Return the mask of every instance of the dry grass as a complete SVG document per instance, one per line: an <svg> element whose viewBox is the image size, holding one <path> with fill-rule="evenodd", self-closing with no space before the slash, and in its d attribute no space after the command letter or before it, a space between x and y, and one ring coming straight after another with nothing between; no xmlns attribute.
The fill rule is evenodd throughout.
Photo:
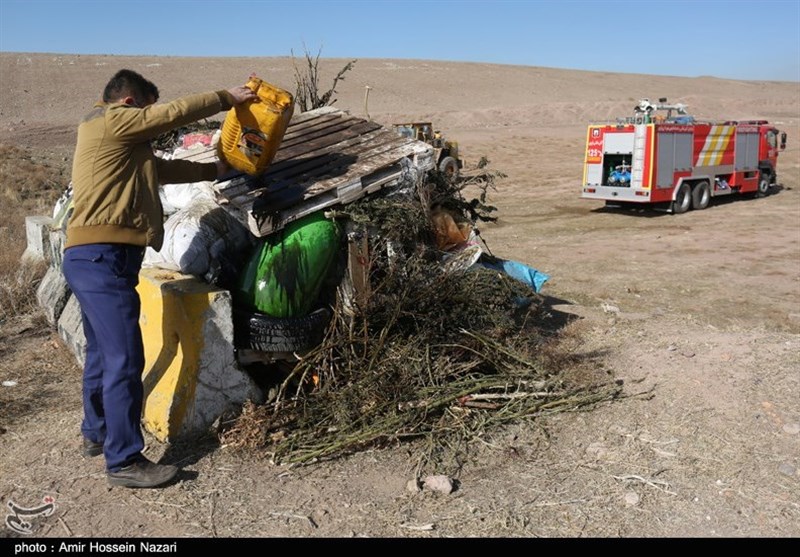
<svg viewBox="0 0 800 557"><path fill-rule="evenodd" d="M39 211L46 208L53 209L51 204L66 187L68 170L64 165L56 165L26 150L7 144L0 144L0 198L2 205L3 217L19 214L19 209Z"/></svg>
<svg viewBox="0 0 800 557"><path fill-rule="evenodd" d="M37 301L36 292L42 278L47 270L47 263L43 261L18 260L14 266L2 259L0 270L0 325L12 317L37 313L40 309Z"/></svg>
<svg viewBox="0 0 800 557"><path fill-rule="evenodd" d="M51 215L56 200L67 184L67 170L64 165L58 165L37 157L30 152L11 145L0 144L0 224L0 244L3 248L0 252L0 323L12 316L28 313L36 310L36 289L46 269L45 264L20 260L27 243L25 223L25 217L31 215Z"/></svg>

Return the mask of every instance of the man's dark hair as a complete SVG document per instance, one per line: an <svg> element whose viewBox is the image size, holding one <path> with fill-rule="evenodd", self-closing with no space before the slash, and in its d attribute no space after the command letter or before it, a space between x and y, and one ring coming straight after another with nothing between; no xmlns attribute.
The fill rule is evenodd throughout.
<svg viewBox="0 0 800 557"><path fill-rule="evenodd" d="M103 93L103 102L110 102L118 101L128 96L133 97L139 106L144 106L151 101L156 102L159 97L159 91L155 84L145 78L138 73L134 71L126 69L121 69L111 79L106 86Z"/></svg>

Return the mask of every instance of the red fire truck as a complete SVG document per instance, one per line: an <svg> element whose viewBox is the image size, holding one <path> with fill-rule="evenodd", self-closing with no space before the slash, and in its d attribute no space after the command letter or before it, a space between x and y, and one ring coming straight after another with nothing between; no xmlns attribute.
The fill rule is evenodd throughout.
<svg viewBox="0 0 800 557"><path fill-rule="evenodd" d="M714 197L736 194L767 195L771 187L777 184L776 166L779 151L786 148L786 135L764 120L709 122L697 121L686 113L686 106L682 104L668 105L662 97L657 105L644 98L634 109L634 116L619 120L616 124L589 125L588 129L583 179L582 198L604 200L607 206L630 207L647 205L677 214L693 209L700 210L706 208Z"/></svg>

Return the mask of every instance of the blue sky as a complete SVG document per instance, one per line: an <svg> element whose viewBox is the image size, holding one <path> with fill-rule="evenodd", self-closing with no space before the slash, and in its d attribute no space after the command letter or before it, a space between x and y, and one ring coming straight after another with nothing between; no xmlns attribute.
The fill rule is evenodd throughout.
<svg viewBox="0 0 800 557"><path fill-rule="evenodd" d="M302 55L304 51L332 58L392 58L480 62L613 72L692 77L706 75L735 79L800 81L800 0L491 0L355 0L351 1L259 0L96 0L92 1L46 0L0 0L0 51L91 54L187 56L279 56Z"/></svg>

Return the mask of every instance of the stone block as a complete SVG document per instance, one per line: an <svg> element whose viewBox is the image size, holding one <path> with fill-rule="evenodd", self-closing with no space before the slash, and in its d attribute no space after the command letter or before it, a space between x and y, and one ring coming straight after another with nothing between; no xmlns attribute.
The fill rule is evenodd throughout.
<svg viewBox="0 0 800 557"><path fill-rule="evenodd" d="M51 265L48 269L39 286L36 293L38 303L43 310L48 321L52 325L56 325L71 295L71 291L63 274L60 266Z"/></svg>
<svg viewBox="0 0 800 557"><path fill-rule="evenodd" d="M41 261L48 261L50 254L50 233L53 220L51 217L43 216L27 216L25 219L26 235L26 248L22 256L22 260Z"/></svg>
<svg viewBox="0 0 800 557"><path fill-rule="evenodd" d="M51 266L55 266L60 269L62 265L64 248L66 241L66 232L60 229L51 229L49 237L49 246L48 259Z"/></svg>
<svg viewBox="0 0 800 557"><path fill-rule="evenodd" d="M57 322L57 328L59 336L63 339L74 355L79 365L82 367L85 361L86 349L86 340L83 330L80 306L77 299L74 295L70 295Z"/></svg>

